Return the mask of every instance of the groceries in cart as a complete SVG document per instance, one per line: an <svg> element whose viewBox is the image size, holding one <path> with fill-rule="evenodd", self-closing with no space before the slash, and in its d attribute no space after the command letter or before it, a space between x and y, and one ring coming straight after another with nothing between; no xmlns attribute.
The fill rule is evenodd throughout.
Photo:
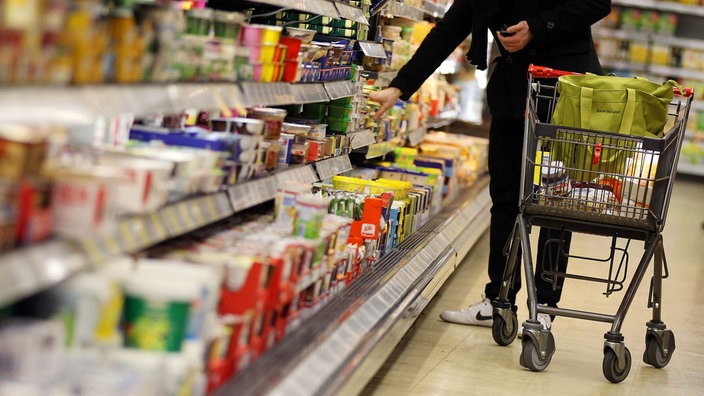
<svg viewBox="0 0 704 396"><path fill-rule="evenodd" d="M640 150L637 145L635 150L622 160L623 164L618 167L612 165L610 171L597 169L584 171L577 171L568 167L560 160L551 160L551 152L539 150L536 159L535 176L536 194L539 204L544 205L576 210L613 215L634 206L647 209L650 201L658 162L658 154ZM640 217L644 216L645 211L641 211Z"/></svg>

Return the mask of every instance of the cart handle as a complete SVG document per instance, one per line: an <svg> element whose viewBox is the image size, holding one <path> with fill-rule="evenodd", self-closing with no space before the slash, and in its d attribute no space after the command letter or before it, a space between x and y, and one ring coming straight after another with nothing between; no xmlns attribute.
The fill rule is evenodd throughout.
<svg viewBox="0 0 704 396"><path fill-rule="evenodd" d="M528 68L528 73L534 78L557 78L564 75L578 75L583 73L581 73L559 70L547 67L530 64Z"/></svg>
<svg viewBox="0 0 704 396"><path fill-rule="evenodd" d="M564 75L579 75L583 73L559 70L547 67L530 64L528 68L528 74L535 78L557 78ZM694 89L690 87L684 87L682 91L678 87L673 87L673 91L677 94L682 96L689 97L694 95Z"/></svg>

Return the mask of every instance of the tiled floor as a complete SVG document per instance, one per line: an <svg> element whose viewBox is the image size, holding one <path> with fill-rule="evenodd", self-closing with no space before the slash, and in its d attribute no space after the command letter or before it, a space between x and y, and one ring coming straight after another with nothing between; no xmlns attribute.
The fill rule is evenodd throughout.
<svg viewBox="0 0 704 396"><path fill-rule="evenodd" d="M479 299L487 279L488 236L482 238L447 282L361 394L368 395L685 395L704 395L704 256L704 180L677 180L663 237L671 276L663 282L663 321L675 334L677 348L668 366L662 369L656 369L642 362L644 347L645 324L652 313L646 306L649 276L642 283L622 327L626 345L632 353L632 366L629 376L620 384L610 384L602 374L604 333L609 330L611 324L560 317L552 324L557 350L546 370L542 372L532 372L519 365L521 346L519 338L506 348L499 346L493 341L490 328L459 325L442 322L438 316L442 310L462 308ZM602 294L604 285L568 279L560 306L613 314L624 293L616 293L607 298ZM609 239L579 234L573 240L573 253L590 254L607 251ZM573 262L571 268L585 274L604 275L607 267L600 264ZM642 255L642 242L631 248L631 270ZM526 308L519 306L519 323L526 319ZM519 303L526 300L524 292L518 299Z"/></svg>

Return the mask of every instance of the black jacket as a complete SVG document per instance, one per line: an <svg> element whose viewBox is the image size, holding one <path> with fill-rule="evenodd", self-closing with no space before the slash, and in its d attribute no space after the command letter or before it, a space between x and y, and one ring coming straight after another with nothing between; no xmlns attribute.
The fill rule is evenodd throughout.
<svg viewBox="0 0 704 396"><path fill-rule="evenodd" d="M611 0L455 0L445 15L430 32L416 53L400 71L390 85L399 88L403 93L402 99L407 99L437 68L462 41L471 33L473 42L468 55L470 62L481 68L487 66L483 51L486 47L485 34L487 27L493 35L503 25L511 25L526 19L534 40L520 52L509 53L499 45L500 57L494 60L496 67L490 78L487 93L489 108L494 118L523 118L527 89L526 71L530 63L569 71L602 73L591 35L591 25L607 15L611 8Z"/></svg>

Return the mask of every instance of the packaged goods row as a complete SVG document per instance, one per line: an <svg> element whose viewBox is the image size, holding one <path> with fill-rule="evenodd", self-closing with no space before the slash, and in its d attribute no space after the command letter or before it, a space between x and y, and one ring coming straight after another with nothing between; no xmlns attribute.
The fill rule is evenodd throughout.
<svg viewBox="0 0 704 396"><path fill-rule="evenodd" d="M605 18L600 21L597 26L601 26L616 29L620 29L632 32L639 32L666 36L670 36L674 35L678 27L679 17L677 13L652 10L644 10L639 8L623 7L612 7L611 13Z"/></svg>
<svg viewBox="0 0 704 396"><path fill-rule="evenodd" d="M115 378L132 377L129 389L138 392L156 392L160 394L203 394L219 387L292 331L414 232L476 180L486 167L486 140L432 132L417 149L397 148L393 162L370 163L345 176L314 186L292 181L279 184L272 215L241 215L189 235L152 248L134 258L116 258L102 264L98 270L82 274L38 297L40 304L17 303L4 311L0 357L15 364L4 365L0 372L4 389L23 389L28 392L49 393L67 388L93 392L100 383L102 394L124 393L124 388L111 380ZM35 357L44 354L53 358L39 360ZM39 338L53 342L38 343Z"/></svg>
<svg viewBox="0 0 704 396"><path fill-rule="evenodd" d="M348 78L353 57L354 40L310 44L316 31L268 24L245 23L252 18L253 8L241 13L204 8L180 9L185 3L117 5L99 0L78 1L68 0L46 0L21 3L7 0L2 2L0 17L0 50L4 55L0 61L0 85L47 85L188 81L323 81ZM326 30L326 34L340 33ZM194 8L202 3L193 3Z"/></svg>
<svg viewBox="0 0 704 396"><path fill-rule="evenodd" d="M649 39L644 36L640 38L619 38L603 35L598 38L597 50L600 58L607 62L626 62L633 65L654 65L685 69L689 71L704 71L704 51L700 48L691 48L682 44L664 43Z"/></svg>
<svg viewBox="0 0 704 396"><path fill-rule="evenodd" d="M629 62L635 64L647 64L667 66L692 70L702 70L702 46L694 40L685 38L692 37L688 31L691 23L680 25L680 19L684 17L679 13L628 7L612 7L612 12L605 18L597 24L598 49L600 58L609 61ZM683 38L673 37L684 34Z"/></svg>
<svg viewBox="0 0 704 396"><path fill-rule="evenodd" d="M0 142L5 149L0 154L3 195L3 247L43 240L54 231L77 239L109 232L121 215L152 213L170 202L199 193L214 193L253 179L264 177L276 171L348 154L352 146L351 133L365 128L372 132L372 143L405 138L409 128L419 129L428 109L415 97L410 102L399 102L378 123L372 118L378 106L368 101L366 93L373 89L372 82L355 73L355 94L328 102L279 107L252 107L247 109L220 111L189 110L171 114L161 113L141 116L136 119L125 116L105 133L97 133L93 140L84 138L86 131L57 127L7 126L0 131ZM75 147L76 140L83 144L100 146L98 150ZM76 218L86 219L81 228L72 225Z"/></svg>

